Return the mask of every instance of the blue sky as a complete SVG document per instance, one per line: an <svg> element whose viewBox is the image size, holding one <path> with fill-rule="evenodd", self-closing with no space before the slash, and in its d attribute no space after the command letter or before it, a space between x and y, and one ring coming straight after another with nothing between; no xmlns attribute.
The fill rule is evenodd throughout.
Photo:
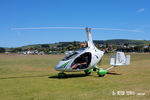
<svg viewBox="0 0 150 100"><path fill-rule="evenodd" d="M119 39L123 39L150 40L150 0L0 0L0 47L17 47L32 44L54 43L61 41L75 41L73 40L81 41L85 41L87 38L84 30L60 29L35 30L10 30L10 28L43 27L99 27L108 28L127 29L132 30L136 29L142 32L113 31L92 30L93 39L96 40Z"/></svg>

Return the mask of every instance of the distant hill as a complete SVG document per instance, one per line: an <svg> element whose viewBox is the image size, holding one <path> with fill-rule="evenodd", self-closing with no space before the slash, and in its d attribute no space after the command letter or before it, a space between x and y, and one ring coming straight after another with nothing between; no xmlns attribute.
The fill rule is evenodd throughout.
<svg viewBox="0 0 150 100"><path fill-rule="evenodd" d="M124 44L135 45L145 45L150 44L150 41L144 40L135 40L121 39L115 39L111 40L94 40L94 43L103 44L109 44L120 45Z"/></svg>
<svg viewBox="0 0 150 100"><path fill-rule="evenodd" d="M150 44L150 41L144 40L135 40L121 39L114 39L110 40L94 40L94 43L100 44L104 44L105 46L105 44L120 45L124 44L133 45L146 45ZM79 43L78 44L83 42L75 41L71 41L73 42L61 42L49 44L36 44L19 47L16 48L41 48L41 46L46 45L50 46L48 47L55 46L63 46L61 45L66 46L67 46L72 43L75 42ZM5 48L7 52L7 50L10 48Z"/></svg>
<svg viewBox="0 0 150 100"><path fill-rule="evenodd" d="M20 47L21 48L39 48L43 45L53 46L66 45L66 46L70 44L71 43L73 42L57 42L59 43L46 44L36 44L24 46Z"/></svg>

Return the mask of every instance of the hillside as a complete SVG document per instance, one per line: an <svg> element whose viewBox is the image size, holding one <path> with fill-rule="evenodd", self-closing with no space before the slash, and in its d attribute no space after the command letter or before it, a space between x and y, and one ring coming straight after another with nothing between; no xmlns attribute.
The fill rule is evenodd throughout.
<svg viewBox="0 0 150 100"><path fill-rule="evenodd" d="M111 40L94 40L94 43L101 44L105 44L120 45L124 44L135 45L146 45L150 44L150 41L144 40L135 40L121 39L115 39ZM73 42L61 42L50 44L41 44L29 45L21 47L22 48L39 48L43 45L55 46L59 46L63 45L67 46L75 41L71 41ZM82 42L76 41L77 43L81 43Z"/></svg>
<svg viewBox="0 0 150 100"><path fill-rule="evenodd" d="M109 44L120 45L124 44L135 45L146 45L150 44L150 41L144 40L135 40L121 39L115 39L111 40L94 40L94 43L103 44Z"/></svg>
<svg viewBox="0 0 150 100"><path fill-rule="evenodd" d="M108 44L117 45L121 45L125 44L137 46L138 45L149 45L150 43L150 41L144 40L135 40L121 39L115 39L111 40L94 40L94 43L99 44L104 44L104 45ZM34 48L38 49L42 47L46 48L53 47L66 47L70 45L78 45L82 43L82 42L76 41L74 41L70 42L61 42L49 44L36 44L19 47L15 47L19 49L20 48L21 49ZM9 48L5 48L6 51L8 51L11 49ZM1 48L3 48L2 46Z"/></svg>

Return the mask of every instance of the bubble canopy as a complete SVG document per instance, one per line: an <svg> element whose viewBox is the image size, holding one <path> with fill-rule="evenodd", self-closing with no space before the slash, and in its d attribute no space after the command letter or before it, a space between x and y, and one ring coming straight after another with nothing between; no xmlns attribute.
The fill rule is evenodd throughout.
<svg viewBox="0 0 150 100"><path fill-rule="evenodd" d="M74 51L63 58L62 61L70 60L71 59L80 53L87 49L88 48L82 48L76 51Z"/></svg>

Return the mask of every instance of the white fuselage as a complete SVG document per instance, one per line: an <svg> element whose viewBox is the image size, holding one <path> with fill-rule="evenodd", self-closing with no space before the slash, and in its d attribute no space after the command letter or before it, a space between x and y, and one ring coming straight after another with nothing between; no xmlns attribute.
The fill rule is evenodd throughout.
<svg viewBox="0 0 150 100"><path fill-rule="evenodd" d="M82 71L93 68L95 66L96 66L103 56L104 54L104 52L99 50L95 47L93 48L88 48L90 47L86 48L85 50L81 51L76 51L81 53L76 54L73 58L69 59L63 59L55 66L55 70L59 71L63 71L63 72L67 71L66 72L78 71ZM86 54L87 53L91 54L91 55L88 66L86 68L80 69L72 69L71 66L76 59L82 55ZM65 56L64 58L66 58Z"/></svg>

